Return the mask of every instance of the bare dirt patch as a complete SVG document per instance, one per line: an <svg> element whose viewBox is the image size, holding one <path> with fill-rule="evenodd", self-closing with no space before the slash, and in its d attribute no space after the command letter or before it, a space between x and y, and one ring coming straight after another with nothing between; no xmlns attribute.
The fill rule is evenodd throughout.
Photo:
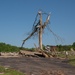
<svg viewBox="0 0 75 75"><path fill-rule="evenodd" d="M65 60L62 60L54 58L43 58L29 57L14 57L6 58L0 57L0 65L7 66L8 66L15 69L25 73L27 75L75 75L75 67L74 67L70 65L65 62L63 61Z"/></svg>

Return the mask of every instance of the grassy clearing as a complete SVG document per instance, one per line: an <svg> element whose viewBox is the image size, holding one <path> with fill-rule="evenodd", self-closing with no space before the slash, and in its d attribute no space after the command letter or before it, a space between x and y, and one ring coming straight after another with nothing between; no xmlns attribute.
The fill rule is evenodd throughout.
<svg viewBox="0 0 75 75"><path fill-rule="evenodd" d="M74 55L70 55L72 56L69 56L69 64L70 64L74 66L75 66L75 56Z"/></svg>
<svg viewBox="0 0 75 75"><path fill-rule="evenodd" d="M74 66L75 66L75 59L71 59L70 61L69 59L69 63Z"/></svg>
<svg viewBox="0 0 75 75"><path fill-rule="evenodd" d="M61 54L60 52L57 56L60 58L64 58L67 59L68 59L68 63L74 66L75 66L75 55L71 55L73 54L67 56L67 58L66 57L66 55L65 54L61 52Z"/></svg>
<svg viewBox="0 0 75 75"><path fill-rule="evenodd" d="M21 72L8 68L3 68L5 67L0 66L0 75L26 75Z"/></svg>

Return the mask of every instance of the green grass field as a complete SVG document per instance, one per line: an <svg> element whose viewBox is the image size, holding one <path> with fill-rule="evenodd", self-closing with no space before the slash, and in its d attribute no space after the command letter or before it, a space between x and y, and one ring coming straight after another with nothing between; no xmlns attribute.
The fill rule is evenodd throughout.
<svg viewBox="0 0 75 75"><path fill-rule="evenodd" d="M23 73L16 70L10 69L11 68L7 68L0 66L0 75L26 75L24 74Z"/></svg>
<svg viewBox="0 0 75 75"><path fill-rule="evenodd" d="M61 53L57 55L60 59L61 58L68 59L68 63L74 66L75 66L75 55L68 55L67 58L65 57L67 56L63 53Z"/></svg>
<svg viewBox="0 0 75 75"><path fill-rule="evenodd" d="M75 66L75 56L74 55L70 55L72 56L69 56L69 64L70 64L74 66Z"/></svg>

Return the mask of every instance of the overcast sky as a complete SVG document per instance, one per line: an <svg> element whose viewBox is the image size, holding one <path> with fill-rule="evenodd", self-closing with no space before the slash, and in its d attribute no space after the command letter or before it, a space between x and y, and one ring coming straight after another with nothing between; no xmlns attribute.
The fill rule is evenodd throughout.
<svg viewBox="0 0 75 75"><path fill-rule="evenodd" d="M47 28L44 30L43 39L43 44L45 45L49 45L66 44L73 44L71 43L75 42L75 0L0 0L0 42L4 42L8 44L19 46L21 46L22 42L22 40L23 40L29 35L26 35L32 31L32 28L36 15L40 9L44 11L45 12L50 13L51 11L50 25L49 25L53 32L55 33L62 38L63 42L61 42L61 38L58 42L57 38L56 40L52 33L49 32ZM34 42L38 47L38 36L36 36L28 40L27 41L24 46L25 47L34 47Z"/></svg>

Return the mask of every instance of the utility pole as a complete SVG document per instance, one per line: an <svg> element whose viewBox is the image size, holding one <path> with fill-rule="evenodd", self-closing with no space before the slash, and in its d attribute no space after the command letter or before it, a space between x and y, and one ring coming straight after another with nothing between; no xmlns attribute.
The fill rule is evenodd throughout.
<svg viewBox="0 0 75 75"><path fill-rule="evenodd" d="M49 23L50 15L49 13L49 15L47 14L45 15L48 15L46 21L47 22L42 23L42 17L43 13L40 11L39 11L36 17L35 21L36 21L36 20L39 15L39 20L37 24L32 27L34 28L30 35L26 38L24 39L21 47L23 47L23 46L26 41L27 40L33 36L36 32L39 32L38 41L39 39L39 49L42 50L43 50L42 43L42 34L44 33L42 33L44 29L47 25ZM34 25L35 23L34 21Z"/></svg>
<svg viewBox="0 0 75 75"><path fill-rule="evenodd" d="M41 49L43 49L42 46L42 12L40 11L38 12L40 19L39 30L39 49L43 50Z"/></svg>

